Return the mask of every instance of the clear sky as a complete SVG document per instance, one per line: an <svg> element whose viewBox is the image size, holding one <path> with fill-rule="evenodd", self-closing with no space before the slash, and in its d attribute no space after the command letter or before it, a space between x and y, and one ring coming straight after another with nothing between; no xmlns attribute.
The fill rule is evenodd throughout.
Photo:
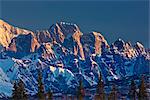
<svg viewBox="0 0 150 100"><path fill-rule="evenodd" d="M94 0L84 0L80 1L80 0L76 1L68 0L67 1L61 0L54 1L46 0L33 0L29 1L29 0L25 1L23 0L19 1L19 0L14 1L8 0L0 0L0 14L1 19L2 19L8 22L13 25L24 28L29 29L34 31L38 29L48 29L51 25L56 23L57 22L63 21L75 23L79 26L82 32L86 34L92 31L96 31L101 32L105 37L109 43L114 42L116 39L121 38L125 40L126 41L131 41L134 45L136 41L138 41L142 42L146 47L150 47L149 42L149 8L149 4L148 0L129 0L131 1L124 0L118 1L120 0L108 0L104 1Z"/></svg>

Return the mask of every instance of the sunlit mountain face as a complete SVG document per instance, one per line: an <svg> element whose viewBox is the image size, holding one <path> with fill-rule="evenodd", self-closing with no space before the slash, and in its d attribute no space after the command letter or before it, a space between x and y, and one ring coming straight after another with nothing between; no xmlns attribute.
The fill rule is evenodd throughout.
<svg viewBox="0 0 150 100"><path fill-rule="evenodd" d="M132 44L128 41L119 38L111 44L108 44L107 37L104 37L102 33L93 31L85 34L80 29L76 24L71 23L61 22L54 24L46 30L38 30L34 32L33 31L15 27L9 24L2 20L0 20L0 98L11 98L14 90L14 83L17 82L22 81L25 87L26 93L31 100L37 97L39 83L38 79L38 73L41 72L41 77L45 95L50 89L53 94L53 98L63 97L68 95L74 97L78 94L78 87L80 87L82 81L82 88L84 88L84 98L90 100L94 99L98 84L99 84L99 79L103 84L104 91L106 95L105 97L108 98L112 88L113 84L117 87L117 99L125 98L129 98L129 95L131 80L134 80L136 85L136 91L139 92L139 88L138 87L141 83L141 78L144 78L144 82L147 88L146 90L149 94L149 74L150 52L149 48L144 48L144 46L139 42ZM101 75L101 80L99 78Z"/></svg>

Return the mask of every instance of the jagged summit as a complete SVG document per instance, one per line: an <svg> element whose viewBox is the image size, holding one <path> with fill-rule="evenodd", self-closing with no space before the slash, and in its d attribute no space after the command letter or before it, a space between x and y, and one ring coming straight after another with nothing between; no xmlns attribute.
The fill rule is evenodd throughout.
<svg viewBox="0 0 150 100"><path fill-rule="evenodd" d="M49 31L52 37L53 41L57 41L56 42L61 44L67 48L67 49L71 50L74 54L74 55L78 55L79 54L83 60L84 59L85 59L82 45L80 41L80 39L83 34L80 30L78 26L76 24L61 22L60 23L56 23L56 24L50 27ZM71 44L73 45L70 45Z"/></svg>
<svg viewBox="0 0 150 100"><path fill-rule="evenodd" d="M6 47L6 51L18 53L16 52L25 52L28 54L27 52L34 52L44 43L59 44L62 46L63 50L68 50L72 52L75 56L80 56L83 60L90 55L93 54L101 55L105 50L109 48L109 44L107 43L106 39L100 32L96 32L94 31L87 34L83 34L80 30L80 29L76 24L64 22L60 22L52 25L48 30L38 30L35 32L15 27L14 27L11 25L2 20L0 20L0 43L5 49ZM119 38L113 44L115 47L119 52L123 52L124 54L125 55L129 57L136 57L134 56L138 54L136 53L145 53L145 49L144 49L143 45L138 42L137 43L133 48L131 44L132 43L128 43ZM31 37L32 38L25 38L28 37L30 33ZM24 45L22 44L26 44L26 46ZM29 42L30 40L30 44Z"/></svg>
<svg viewBox="0 0 150 100"><path fill-rule="evenodd" d="M61 41L62 43L63 41L64 36L66 38L70 38L76 31L80 31L79 27L75 24L71 23L60 22L60 23L53 24L50 28L49 31L54 32L52 33L57 33L58 34Z"/></svg>
<svg viewBox="0 0 150 100"><path fill-rule="evenodd" d="M69 25L73 26L78 27L76 24L67 22L60 22L60 24L67 25Z"/></svg>

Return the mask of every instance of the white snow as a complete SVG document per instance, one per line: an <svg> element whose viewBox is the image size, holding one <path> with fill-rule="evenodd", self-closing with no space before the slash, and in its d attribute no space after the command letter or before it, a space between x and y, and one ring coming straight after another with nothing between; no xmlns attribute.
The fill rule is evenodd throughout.
<svg viewBox="0 0 150 100"><path fill-rule="evenodd" d="M9 78L7 76L0 67L0 97L3 96L11 96L12 92L13 86L10 82ZM3 95L2 96L2 94L3 94Z"/></svg>
<svg viewBox="0 0 150 100"><path fill-rule="evenodd" d="M56 69L56 67L50 66L50 69L53 73Z"/></svg>

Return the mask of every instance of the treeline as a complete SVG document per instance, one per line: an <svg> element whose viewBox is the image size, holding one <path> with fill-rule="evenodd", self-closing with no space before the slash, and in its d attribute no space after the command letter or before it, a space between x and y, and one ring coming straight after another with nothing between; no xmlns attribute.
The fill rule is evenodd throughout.
<svg viewBox="0 0 150 100"><path fill-rule="evenodd" d="M142 77L141 80L140 84L137 88L134 80L131 81L131 82L129 90L128 95L129 100L149 100L148 93L146 89L146 85L144 81L144 77ZM95 95L94 100L117 100L121 99L117 97L119 97L118 94L118 90L116 85L114 85L116 84L112 85L112 88L109 94L106 94L105 91L104 87L105 87L103 82L102 80L102 76L100 73L99 79L96 90L96 94ZM79 86L80 87L79 90L80 90L79 95L80 93L79 97L80 96L79 100L85 100L84 97L86 95L82 94L86 92L82 91L84 90L82 86ZM127 97L125 98L121 98L123 99L127 99ZM81 85L81 83L79 84Z"/></svg>
<svg viewBox="0 0 150 100"><path fill-rule="evenodd" d="M23 84L22 80L19 80L18 84L16 81L14 84L14 88L13 86L14 89L12 95L12 99L15 100L30 100L30 96L28 94L27 96L27 91L25 90L24 83ZM50 89L49 89L47 93L45 93L43 81L42 83L42 72L39 71L38 74L38 81L37 79L38 83L38 93L36 95L37 100L52 100L53 95Z"/></svg>
<svg viewBox="0 0 150 100"><path fill-rule="evenodd" d="M112 88L109 94L105 93L105 89L104 88L105 86L102 80L102 76L100 73L98 83L96 88L96 92L94 98L94 100L118 100L118 96L117 87L115 84L111 86L113 87ZM128 98L131 100L148 100L148 94L147 96L146 86L144 82L144 77L141 78L141 82L139 86L140 87L136 87L136 85L133 79L131 82L130 87L128 95ZM24 83L20 80L19 82L14 83L14 88L13 92L12 97L13 100L26 100L30 99L30 96L27 95L27 93L25 89ZM45 93L44 86L44 84L42 82L42 74L39 70L38 75L38 93L36 94L36 98L38 98L38 100L52 100L53 98L53 94L50 88L47 92L48 93ZM83 86L83 83L81 79L79 82L79 85L77 89L77 94L76 92L77 96L75 98L78 100L85 100L86 95L85 91L86 92Z"/></svg>

